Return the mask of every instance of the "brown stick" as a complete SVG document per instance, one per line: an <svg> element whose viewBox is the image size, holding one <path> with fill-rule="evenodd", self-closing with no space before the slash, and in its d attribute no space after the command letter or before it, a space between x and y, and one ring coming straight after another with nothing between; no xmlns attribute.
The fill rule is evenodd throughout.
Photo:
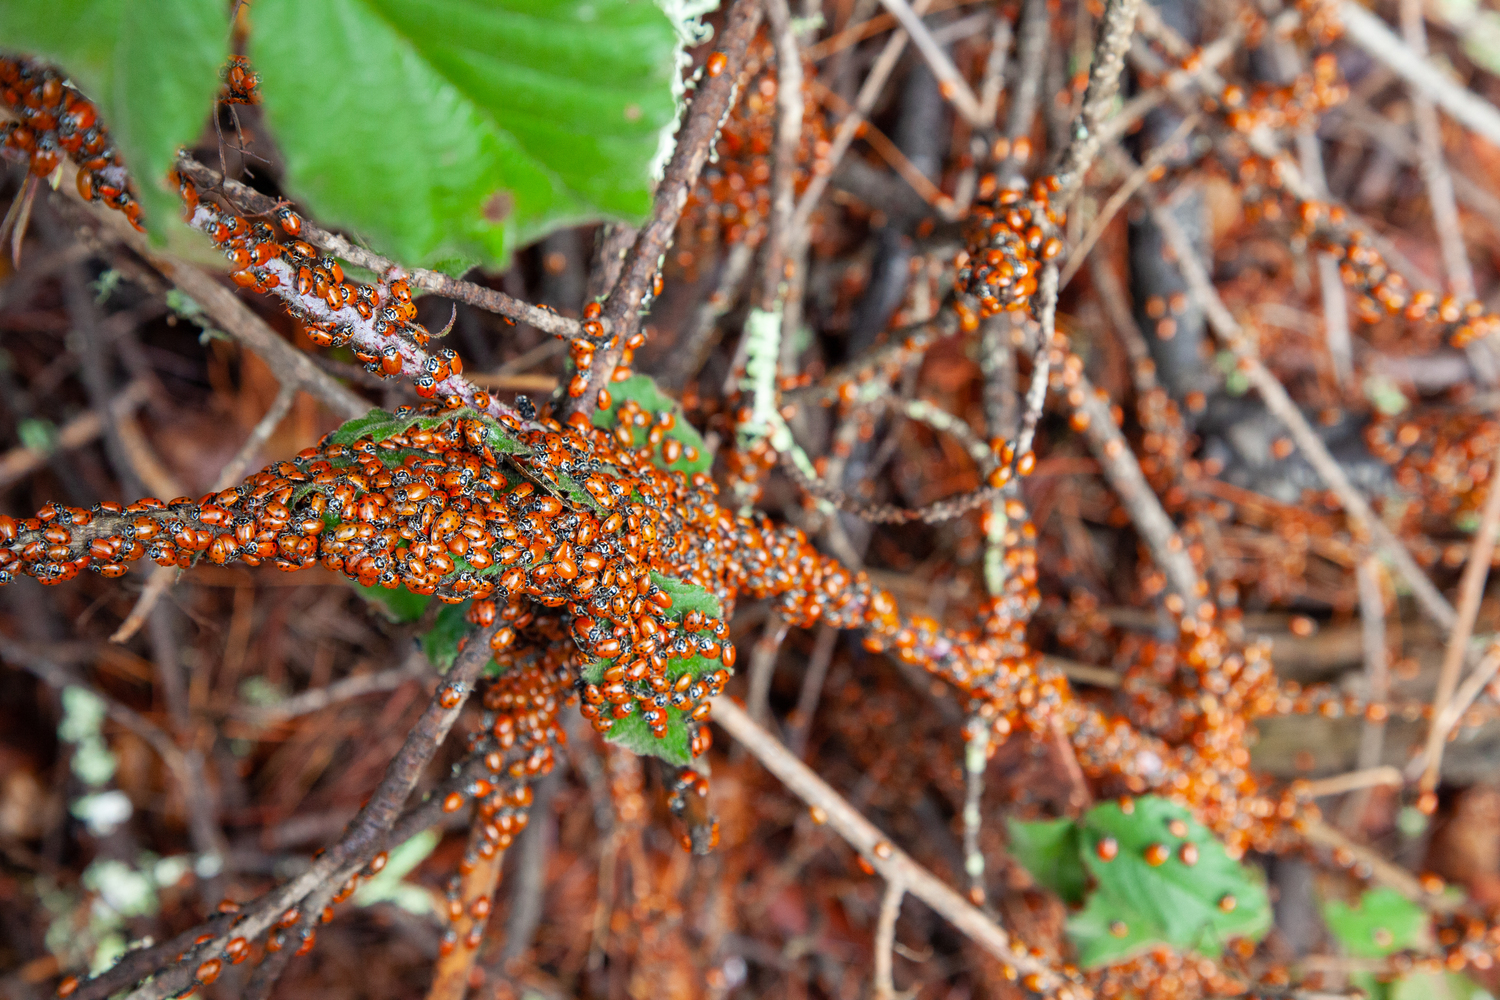
<svg viewBox="0 0 1500 1000"><path fill-rule="evenodd" d="M1460 582L1458 607L1444 651L1434 702L1434 716L1424 750L1425 766L1420 783L1421 791L1431 792L1436 789L1440 775L1441 759L1447 732L1440 722L1457 686L1489 574L1500 522L1500 489L1492 483L1487 492L1479 523ZM1491 460L1492 468L1500 456L1498 452Z"/></svg>
<svg viewBox="0 0 1500 1000"><path fill-rule="evenodd" d="M1027 977L1024 985L1035 992L1050 993L1067 982L1062 974L1028 953L1027 949L997 924L894 845L840 795L766 731L755 724L744 710L725 696L712 699L712 718L803 801L821 810L829 826L861 854L887 882L901 884L978 945Z"/></svg>
<svg viewBox="0 0 1500 1000"><path fill-rule="evenodd" d="M702 80L678 135L676 146L655 196L651 218L640 230L619 279L605 303L602 317L608 324L610 345L598 352L591 367L585 392L565 403L567 413L592 413L597 404L599 390L607 386L623 352L625 341L639 329L641 309L688 198L707 159L720 124L729 109L748 47L763 16L759 0L736 0L721 36L720 51L727 58L719 74Z"/></svg>

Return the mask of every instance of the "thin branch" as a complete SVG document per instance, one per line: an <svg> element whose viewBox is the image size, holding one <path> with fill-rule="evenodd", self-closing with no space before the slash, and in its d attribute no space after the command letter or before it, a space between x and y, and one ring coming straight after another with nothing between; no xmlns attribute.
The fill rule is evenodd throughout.
<svg viewBox="0 0 1500 1000"><path fill-rule="evenodd" d="M966 780L965 806L962 813L964 866L969 883L969 900L976 906L985 906L987 893L985 877L986 865L980 839L982 824L982 801L985 784L984 780L991 750L991 728L988 721L972 714L965 727L965 747L964 756Z"/></svg>
<svg viewBox="0 0 1500 1000"><path fill-rule="evenodd" d="M933 37L920 17L905 0L880 0L881 4L894 16L905 30L939 82L942 94L972 126L983 129L993 127L993 116L987 121L983 107L966 80L940 45Z"/></svg>
<svg viewBox="0 0 1500 1000"><path fill-rule="evenodd" d="M498 623L470 634L459 656L391 762L379 786L339 842L319 856L309 870L263 898L261 907L241 920L234 928L234 935L252 939L270 928L285 910L329 882L345 865L362 864L372 856L399 816L402 807L431 758L455 722L476 680L490 658L489 639L499 627ZM231 935L221 934L197 948L181 962L131 991L126 1000L160 1000L177 994L191 983L194 955L222 953ZM96 994L83 995L81 986L79 996L86 1000Z"/></svg>
<svg viewBox="0 0 1500 1000"><path fill-rule="evenodd" d="M222 469L213 486L214 491L223 491L239 483L245 476L261 448L285 417L297 395L298 389L294 384L283 384L268 410L252 430L238 451Z"/></svg>
<svg viewBox="0 0 1500 1000"><path fill-rule="evenodd" d="M906 885L897 878L887 883L878 917L874 948L873 993L875 1000L893 1000L897 997L893 979L893 957L896 923L906 891Z"/></svg>
<svg viewBox="0 0 1500 1000"><path fill-rule="evenodd" d="M323 250L379 275L395 270L409 274L409 283L426 291L525 323L554 336L568 338L579 337L583 331L579 321L537 307L488 287L454 279L443 273L420 268L406 268L389 259L351 243L343 237L320 228L304 218L302 222L301 238ZM177 168L202 190L223 190L235 205L251 214L269 214L282 203L234 180L226 178L183 152L178 155Z"/></svg>
<svg viewBox="0 0 1500 1000"><path fill-rule="evenodd" d="M242 714L251 721L261 724L277 723L299 716L314 713L335 704L372 693L392 690L413 679L431 675L431 665L420 652L414 651L400 667L348 677L323 687L308 690L270 705L253 707L242 710Z"/></svg>
<svg viewBox="0 0 1500 1000"><path fill-rule="evenodd" d="M840 121L825 159L828 165L826 172L814 172L796 205L791 229L800 232L805 231L811 216L828 185L835 169L860 131L890 76L899 62L909 38L906 32L898 29L892 35L871 67L856 97L853 105ZM917 0L912 9L919 15L926 12L931 0Z"/></svg>
<svg viewBox="0 0 1500 1000"><path fill-rule="evenodd" d="M1399 769L1391 766L1376 766L1322 779L1307 781L1299 790L1309 798L1316 798L1341 794L1354 790L1378 786L1388 786L1399 787L1404 784L1404 777Z"/></svg>
<svg viewBox="0 0 1500 1000"><path fill-rule="evenodd" d="M1440 123L1432 99L1418 87L1412 87L1411 101L1418 139L1421 172L1426 185L1450 291L1466 302L1475 296L1474 275L1463 240L1453 183L1445 161ZM1400 20L1404 39L1415 55L1425 61L1428 51L1423 11L1419 0L1400 0Z"/></svg>
<svg viewBox="0 0 1500 1000"><path fill-rule="evenodd" d="M1049 993L1065 983L1064 976L1030 953L1021 943L898 848L815 773L748 717L746 712L725 696L712 699L712 718L803 801L822 810L829 826L854 848L887 882L900 881L909 891L980 946L1027 977L1026 987L1036 992Z"/></svg>
<svg viewBox="0 0 1500 1000"><path fill-rule="evenodd" d="M761 20L762 7L758 0L736 0L720 38L719 52L726 58L717 77L705 74L677 136L675 149L655 194L651 219L639 232L623 266L620 277L604 304L602 319L607 322L611 341L595 355L585 392L565 403L567 413L592 413L597 405L599 391L608 385L625 347L625 341L637 331L660 261L671 244L676 225L711 150L720 125L729 111L749 44Z"/></svg>
<svg viewBox="0 0 1500 1000"><path fill-rule="evenodd" d="M1081 267L1096 243L1115 216L1142 185L1148 181L1155 170L1174 155L1174 147L1191 133L1202 120L1202 115L1194 114L1183 119L1170 135L1153 149L1144 162L1133 169L1106 202L1086 233L1071 250L1061 273L1059 287L1065 288Z"/></svg>
<svg viewBox="0 0 1500 1000"><path fill-rule="evenodd" d="M1367 867L1373 880L1380 884L1394 889L1410 900L1434 911L1450 911L1462 901L1445 898L1441 892L1435 894L1426 892L1418 878L1404 868L1391 862L1370 848L1353 840L1320 819L1305 819L1298 822L1297 827L1303 838L1310 844L1348 853L1356 863Z"/></svg>
<svg viewBox="0 0 1500 1000"><path fill-rule="evenodd" d="M1176 262L1192 293L1197 297L1213 330L1237 360L1238 369L1259 393L1269 410L1286 426L1297 447L1336 496L1351 519L1366 532L1375 546L1393 563L1425 611L1441 628L1453 628L1457 619L1453 608L1423 572L1402 543L1372 510L1283 387L1255 355L1246 333L1224 304L1194 252L1189 239L1175 219L1159 205L1149 191L1145 193L1149 210L1177 257Z"/></svg>
<svg viewBox="0 0 1500 1000"><path fill-rule="evenodd" d="M1419 785L1424 792L1434 791L1438 785L1443 747L1447 734L1440 724L1454 693L1468 650L1469 643L1488 579L1500 524L1500 489L1492 482L1487 491L1479 522L1459 584L1456 620L1451 626L1440 669L1438 684L1434 696L1434 717L1424 749L1425 767ZM1494 463L1500 460L1500 450L1491 459L1491 468L1499 468Z"/></svg>
<svg viewBox="0 0 1500 1000"><path fill-rule="evenodd" d="M1056 168L1060 184L1054 200L1064 208L1082 187L1087 169L1101 147L1102 136L1100 129L1114 105L1141 0L1107 0L1093 54L1088 84L1080 111L1072 127L1072 137Z"/></svg>
<svg viewBox="0 0 1500 1000"><path fill-rule="evenodd" d="M1428 60L1411 49L1377 16L1353 0L1343 0L1339 7L1339 14L1344 26L1344 37L1407 81L1414 89L1424 94L1454 118L1493 145L1500 147L1500 109L1449 77Z"/></svg>
<svg viewBox="0 0 1500 1000"><path fill-rule="evenodd" d="M1361 639L1366 689L1364 693L1368 703L1384 703L1389 695L1389 652L1386 634L1385 600L1381 585L1381 570L1377 558L1367 556L1355 566L1356 585L1360 609ZM1360 769L1369 770L1378 766L1383 755L1386 720L1367 715L1362 724L1360 742L1356 762ZM1340 827L1353 828L1368 802L1368 792L1360 791L1344 804L1340 813Z"/></svg>
<svg viewBox="0 0 1500 1000"><path fill-rule="evenodd" d="M795 228L797 154L802 135L804 112L802 55L786 0L763 0L767 21L775 44L777 75L775 140L772 153L771 201L766 234L762 245L761 282L755 305L766 312L782 312L784 292L792 276L788 269L803 266L801 249L806 243L805 234ZM795 370L795 336L783 336L780 362L786 370Z"/></svg>

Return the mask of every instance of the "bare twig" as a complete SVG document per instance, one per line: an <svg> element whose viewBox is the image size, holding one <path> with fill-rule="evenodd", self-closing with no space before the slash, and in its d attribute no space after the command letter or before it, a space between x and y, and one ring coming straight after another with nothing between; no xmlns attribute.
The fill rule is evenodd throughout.
<svg viewBox="0 0 1500 1000"><path fill-rule="evenodd" d="M1134 168L1106 202L1086 233L1071 250L1062 271L1059 284L1061 288L1065 287L1083 264L1091 250L1120 209L1126 204L1143 183L1148 181L1153 171L1174 155L1174 147L1191 133L1203 119L1195 114L1186 117L1170 135L1153 149L1144 162Z"/></svg>
<svg viewBox="0 0 1500 1000"><path fill-rule="evenodd" d="M1380 18L1353 0L1343 0L1339 8L1346 38L1400 76L1457 120L1495 146L1500 146L1500 109L1446 75L1428 60L1405 44Z"/></svg>
<svg viewBox="0 0 1500 1000"><path fill-rule="evenodd" d="M797 232L805 231L810 218L829 182L834 170L856 137L903 53L909 37L904 30L896 30L871 67L851 109L841 120L833 138L826 159L829 170L813 174L797 203L791 228ZM930 5L930 0L917 0L912 9L918 14L924 13Z"/></svg>
<svg viewBox="0 0 1500 1000"><path fill-rule="evenodd" d="M894 845L820 777L750 719L747 713L732 701L722 696L712 699L713 718L797 796L826 814L828 825L861 854L871 866L889 882L897 881L987 951L1028 977L1027 988L1047 994L1066 982L1061 974L1033 956L1006 931Z"/></svg>
<svg viewBox="0 0 1500 1000"><path fill-rule="evenodd" d="M415 650L400 667L348 677L324 687L308 690L270 705L242 709L243 714L252 721L263 724L278 722L319 711L331 705L368 694L391 690L413 679L429 675L433 671L425 656Z"/></svg>
<svg viewBox="0 0 1500 1000"><path fill-rule="evenodd" d="M1426 893L1419 878L1404 868L1389 861L1368 847L1353 840L1320 819L1301 820L1297 825L1297 829L1309 844L1346 852L1355 859L1355 864L1367 867L1373 880L1397 891L1407 898L1429 909L1443 911L1453 910L1459 902L1445 897L1440 893Z"/></svg>
<svg viewBox="0 0 1500 1000"><path fill-rule="evenodd" d="M1301 791L1309 797L1314 798L1342 794L1349 791L1377 786L1391 786L1400 787L1405 781L1399 769L1391 766L1377 766L1317 780L1307 781Z"/></svg>
<svg viewBox="0 0 1500 1000"><path fill-rule="evenodd" d="M1422 571L1404 545L1375 514L1274 375L1267 370L1255 354L1246 333L1222 301L1178 222L1148 194L1148 208L1177 257L1177 264L1216 334L1236 357L1238 369L1260 394L1268 409L1286 426L1295 444L1339 500L1352 520L1366 532L1376 547L1394 564L1427 614L1443 628L1452 628L1457 620L1454 609Z"/></svg>
<svg viewBox="0 0 1500 1000"><path fill-rule="evenodd" d="M1424 752L1425 764L1420 783L1423 792L1431 792L1437 787L1446 732L1439 724L1452 697L1468 651L1468 647L1488 578L1500 523L1500 489L1491 484L1487 491L1479 522L1459 584L1456 619L1451 626L1441 665L1434 701L1434 719L1429 731ZM1500 452L1490 462L1500 461Z"/></svg>
<svg viewBox="0 0 1500 1000"><path fill-rule="evenodd" d="M1071 139L1056 168L1060 184L1054 200L1065 207L1082 187L1085 173L1101 146L1101 127L1113 106L1141 0L1110 0L1106 4L1093 54L1088 84L1079 113L1073 124Z"/></svg>
<svg viewBox="0 0 1500 1000"><path fill-rule="evenodd" d="M828 625L820 625L817 631L812 652L808 660L797 704L787 726L787 747L799 758L804 757L808 738L840 631Z"/></svg>
<svg viewBox="0 0 1500 1000"><path fill-rule="evenodd" d="M881 4L893 15L905 30L939 82L943 94L969 123L977 128L990 128L993 124L993 117L986 120L983 107L966 80L954 65L951 59L935 39L919 16L905 0L880 0Z"/></svg>
<svg viewBox="0 0 1500 1000"><path fill-rule="evenodd" d="M1432 98L1419 87L1413 87L1411 95L1412 110L1417 132L1421 171L1426 185L1450 291L1462 300L1471 300L1475 293L1474 275L1463 240L1452 180L1444 157L1441 129ZM1424 60L1428 53L1423 11L1420 2L1400 0L1400 16L1403 38L1415 55Z"/></svg>
<svg viewBox="0 0 1500 1000"><path fill-rule="evenodd" d="M1368 557L1359 561L1355 569L1361 620L1361 640L1364 663L1365 696L1370 703L1384 703L1389 694L1389 652L1386 635L1385 601L1381 585L1381 571L1377 558ZM1379 765L1383 752L1385 729L1385 719L1367 716L1362 723L1360 743L1356 763L1361 770L1373 769ZM1368 792L1360 790L1341 809L1339 825L1345 829L1352 828L1368 802Z"/></svg>
<svg viewBox="0 0 1500 1000"><path fill-rule="evenodd" d="M268 410L252 430L238 451L222 469L214 484L214 491L222 491L236 485L246 474L261 448L285 417L295 399L298 390L295 385L283 384Z"/></svg>
<svg viewBox="0 0 1500 1000"><path fill-rule="evenodd" d="M897 878L887 883L878 917L874 948L873 993L875 1000L893 1000L897 997L893 979L893 957L896 923L906 891L904 883Z"/></svg>
<svg viewBox="0 0 1500 1000"><path fill-rule="evenodd" d="M761 20L762 7L758 0L736 0L720 38L720 51L726 57L719 74L702 80L678 134L675 149L655 194L651 219L639 231L619 278L604 305L602 318L607 321L612 343L597 353L590 369L586 392L566 403L568 413L592 413L597 405L599 389L606 387L622 355L626 341L639 327L642 309L662 257L670 245L675 228L708 155L720 125L731 104L749 44Z"/></svg>
<svg viewBox="0 0 1500 1000"><path fill-rule="evenodd" d="M788 249L802 244L794 232L796 198L794 186L797 172L797 154L802 132L804 111L802 57L786 0L763 0L767 20L775 43L777 74L775 142L773 148L771 203L766 235L762 248L762 276L756 304L763 311L777 311L782 298L782 288L787 279L786 264L797 260L788 256Z"/></svg>
<svg viewBox="0 0 1500 1000"><path fill-rule="evenodd" d="M386 771L384 779L339 842L320 855L309 870L265 896L253 912L248 912L233 930L236 935L253 938L271 927L286 909L327 884L348 865L362 865L377 849L400 815L401 807L459 714L476 678L490 658L489 640L499 623L472 633L452 667ZM195 954L222 954L230 935L221 934L195 948L185 959L129 992L127 1000L162 1000L185 989L191 980ZM85 994L81 985L78 995L86 1000L99 996L92 991Z"/></svg>

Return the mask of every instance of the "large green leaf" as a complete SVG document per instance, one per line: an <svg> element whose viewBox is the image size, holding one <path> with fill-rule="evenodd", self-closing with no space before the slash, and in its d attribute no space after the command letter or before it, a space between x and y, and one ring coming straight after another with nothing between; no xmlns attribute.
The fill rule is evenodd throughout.
<svg viewBox="0 0 1500 1000"><path fill-rule="evenodd" d="M1009 851L1037 882L1056 893L1067 903L1075 905L1083 901L1088 879L1081 857L1079 827L1070 819L1031 821L1008 820Z"/></svg>
<svg viewBox="0 0 1500 1000"><path fill-rule="evenodd" d="M0 45L56 63L93 100L133 176L151 231L161 235L179 217L175 194L165 181L179 147L195 141L206 124L220 80L219 71L227 58L229 27L226 3L215 0L0 0Z"/></svg>
<svg viewBox="0 0 1500 1000"><path fill-rule="evenodd" d="M1220 843L1182 806L1156 796L1135 798L1127 812L1117 801L1098 805L1085 814L1081 828L1080 855L1095 884L1083 911L1069 921L1068 930L1078 948L1081 965L1096 966L1117 960L1157 942L1214 956L1228 937L1261 938L1271 927L1272 915L1264 883L1247 867L1230 858ZM1159 845L1168 851L1165 860L1152 865L1148 851ZM1100 848L1100 844L1112 838L1115 851ZM1190 844L1197 855L1184 857L1184 846Z"/></svg>
<svg viewBox="0 0 1500 1000"><path fill-rule="evenodd" d="M604 216L639 219L650 209L650 163L673 116L674 27L654 3L632 0L256 0L249 51L260 75L263 105L286 161L288 188L325 220L348 227L403 261L459 269L477 262L502 263L511 249L563 224Z"/></svg>

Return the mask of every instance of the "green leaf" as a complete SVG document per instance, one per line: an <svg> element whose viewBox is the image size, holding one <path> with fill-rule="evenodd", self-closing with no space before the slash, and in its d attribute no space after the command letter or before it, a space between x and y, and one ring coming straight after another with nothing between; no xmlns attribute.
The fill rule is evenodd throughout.
<svg viewBox="0 0 1500 1000"><path fill-rule="evenodd" d="M466 617L470 602L466 601L460 604L445 605L439 613L433 627L421 637L420 642L424 653L432 665L440 672L447 672L457 657L459 640L471 629Z"/></svg>
<svg viewBox="0 0 1500 1000"><path fill-rule="evenodd" d="M638 711L622 719L616 719L605 739L638 755L656 756L679 766L686 766L692 762L690 737L686 718L680 710L669 706L666 710L667 721L665 737L658 739ZM673 597L673 603L665 615L672 620L680 620L690 611L698 611L706 616L718 618L722 608L709 592L698 586L652 572L651 576L654 583ZM687 658L670 660L670 677L674 681L684 674L700 675L721 668L723 662L696 655ZM583 679L591 683L600 683L604 671L615 661L605 658L588 664L582 670ZM705 629L691 634L700 635L711 630Z"/></svg>
<svg viewBox="0 0 1500 1000"><path fill-rule="evenodd" d="M1008 820L1010 852L1038 883L1058 894L1067 903L1077 905L1083 901L1089 879L1080 856L1081 845L1080 832L1076 823L1067 818L1048 821L1032 821Z"/></svg>
<svg viewBox="0 0 1500 1000"><path fill-rule="evenodd" d="M378 443L416 427L426 430L457 419L476 419L485 425L488 433L487 444L497 454L528 454L526 447L498 422L486 414L466 407L432 414L418 414L400 415L381 409L373 409L342 424L325 438L326 443L349 446L366 437Z"/></svg>
<svg viewBox="0 0 1500 1000"><path fill-rule="evenodd" d="M220 84L219 70L228 57L228 6L217 0L0 0L0 38L8 49L25 52L58 64L96 105L133 178L145 212L145 224L156 235L164 235L168 226L180 226L176 194L165 181L179 147L195 142L204 127Z"/></svg>
<svg viewBox="0 0 1500 1000"><path fill-rule="evenodd" d="M635 375L624 381L610 385L611 405L608 409L596 410L592 419L596 427L611 429L617 425L619 407L627 400L633 400L648 414L671 412L676 419L673 428L665 433L662 443L653 455L653 460L658 466L690 476L697 472L706 472L712 466L712 458L697 430L686 421L677 402L660 391L653 379L645 375ZM667 463L661 447L668 440L675 440L683 446L681 455L675 462ZM646 443L649 427L633 427L633 446L639 448Z"/></svg>
<svg viewBox="0 0 1500 1000"><path fill-rule="evenodd" d="M1226 937L1239 936L1259 940L1271 927L1272 915L1265 887L1252 870L1230 858L1220 843L1180 805L1155 796L1136 798L1128 814L1116 801L1098 805L1084 816L1081 832L1081 857L1096 885L1083 912L1069 922L1068 929L1078 947L1080 963L1090 967L1117 960L1151 943L1162 943L1212 956L1218 954ZM1166 861L1156 866L1147 861L1147 850L1161 844L1170 851ZM1099 844L1113 837L1118 851L1111 861L1102 859ZM1197 860L1189 865L1181 852L1188 842L1197 850ZM1173 822L1180 822L1181 837L1172 833Z"/></svg>
<svg viewBox="0 0 1500 1000"><path fill-rule="evenodd" d="M1323 905L1323 916L1330 932L1352 956L1368 958L1378 958L1403 950L1423 947L1428 943L1430 934L1430 918L1425 910L1393 889L1379 888L1363 892L1355 907L1338 900L1326 900Z"/></svg>
<svg viewBox="0 0 1500 1000"><path fill-rule="evenodd" d="M655 4L621 0L256 0L249 53L260 75L263 106L286 161L288 187L322 219L357 231L379 249L411 264L442 265L458 272L476 261L503 265L511 250L559 226L604 216L640 219L650 208L650 164L673 117L674 29Z"/></svg>
<svg viewBox="0 0 1500 1000"><path fill-rule="evenodd" d="M367 587L350 580L350 586L368 601L378 606L391 621L400 624L407 624L420 618L427 606L434 598L429 595L419 595L407 590L404 586L389 589L378 586Z"/></svg>
<svg viewBox="0 0 1500 1000"><path fill-rule="evenodd" d="M404 878L434 851L441 839L438 831L429 829L419 833L390 851L384 868L372 878L360 885L351 900L355 906L365 907L386 901L423 916L435 909L430 891L405 882Z"/></svg>
<svg viewBox="0 0 1500 1000"><path fill-rule="evenodd" d="M1389 1000L1494 1000L1493 994L1465 975L1445 971L1441 973L1409 973L1388 985Z"/></svg>

